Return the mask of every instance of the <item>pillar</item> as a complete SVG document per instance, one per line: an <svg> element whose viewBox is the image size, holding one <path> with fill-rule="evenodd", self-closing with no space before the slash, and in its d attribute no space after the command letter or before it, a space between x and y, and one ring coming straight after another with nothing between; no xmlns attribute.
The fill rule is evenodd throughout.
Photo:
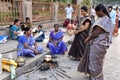
<svg viewBox="0 0 120 80"><path fill-rule="evenodd" d="M32 0L23 0L23 21L25 22L26 17L29 17L32 22Z"/></svg>

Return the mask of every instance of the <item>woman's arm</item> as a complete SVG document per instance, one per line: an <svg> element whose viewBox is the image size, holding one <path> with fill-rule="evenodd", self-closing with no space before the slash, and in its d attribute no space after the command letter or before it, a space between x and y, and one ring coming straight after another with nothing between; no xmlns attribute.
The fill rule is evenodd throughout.
<svg viewBox="0 0 120 80"><path fill-rule="evenodd" d="M91 35L84 41L88 43L89 41L94 39L97 38L100 33L103 32L102 28L98 27L100 26L95 26L91 34Z"/></svg>
<svg viewBox="0 0 120 80"><path fill-rule="evenodd" d="M35 54L39 54L38 53L37 49L36 51L37 45L35 42L35 49L28 46L27 43L24 43L24 47L27 49L29 49L33 51L34 51Z"/></svg>
<svg viewBox="0 0 120 80"><path fill-rule="evenodd" d="M49 42L50 42L54 43L52 38L50 36L49 38Z"/></svg>
<svg viewBox="0 0 120 80"><path fill-rule="evenodd" d="M34 45L36 50L38 47L37 43L36 44L36 41Z"/></svg>
<svg viewBox="0 0 120 80"><path fill-rule="evenodd" d="M78 33L84 31L89 28L90 24L89 22L86 22L85 25L81 26L80 29L75 32L76 35Z"/></svg>
<svg viewBox="0 0 120 80"><path fill-rule="evenodd" d="M18 32L14 31L14 34L17 35L21 32Z"/></svg>
<svg viewBox="0 0 120 80"><path fill-rule="evenodd" d="M17 33L17 30L15 26L12 26L10 30L16 35L20 34L19 33L18 31Z"/></svg>
<svg viewBox="0 0 120 80"><path fill-rule="evenodd" d="M24 48L29 49L35 51L35 49L30 47L29 47L27 43L22 44L24 45Z"/></svg>
<svg viewBox="0 0 120 80"><path fill-rule="evenodd" d="M63 36L57 41L59 42L63 40Z"/></svg>

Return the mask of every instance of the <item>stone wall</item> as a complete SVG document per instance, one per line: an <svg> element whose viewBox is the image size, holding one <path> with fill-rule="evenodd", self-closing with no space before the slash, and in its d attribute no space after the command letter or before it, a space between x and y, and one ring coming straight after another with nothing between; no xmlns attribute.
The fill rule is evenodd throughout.
<svg viewBox="0 0 120 80"><path fill-rule="evenodd" d="M57 23L57 25L58 23L61 27L62 25L64 21L65 20L60 20L56 22L54 21L49 21L39 22L35 22L34 21L33 26L36 27L41 24L43 26L43 30L49 29L54 27L52 26ZM0 35L8 35L9 38L10 36L10 32L8 27L10 26L8 25L4 26L1 26L5 29L1 30L0 31Z"/></svg>

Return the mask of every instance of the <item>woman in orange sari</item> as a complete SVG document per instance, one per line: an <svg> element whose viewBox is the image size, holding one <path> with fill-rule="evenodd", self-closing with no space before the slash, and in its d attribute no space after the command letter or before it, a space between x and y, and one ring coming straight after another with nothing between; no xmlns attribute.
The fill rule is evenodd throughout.
<svg viewBox="0 0 120 80"><path fill-rule="evenodd" d="M120 8L116 7L116 24L114 30L113 35L116 36L118 35L118 23L119 13L119 9Z"/></svg>

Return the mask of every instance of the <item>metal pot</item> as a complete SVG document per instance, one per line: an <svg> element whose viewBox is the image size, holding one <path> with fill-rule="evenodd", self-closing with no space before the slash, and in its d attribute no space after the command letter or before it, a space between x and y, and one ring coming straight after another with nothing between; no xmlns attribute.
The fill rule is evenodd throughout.
<svg viewBox="0 0 120 80"><path fill-rule="evenodd" d="M16 61L18 65L18 67L21 67L25 65L25 59L22 57L18 57Z"/></svg>
<svg viewBox="0 0 120 80"><path fill-rule="evenodd" d="M52 60L52 56L50 55L45 55L44 61L47 62L51 62Z"/></svg>

